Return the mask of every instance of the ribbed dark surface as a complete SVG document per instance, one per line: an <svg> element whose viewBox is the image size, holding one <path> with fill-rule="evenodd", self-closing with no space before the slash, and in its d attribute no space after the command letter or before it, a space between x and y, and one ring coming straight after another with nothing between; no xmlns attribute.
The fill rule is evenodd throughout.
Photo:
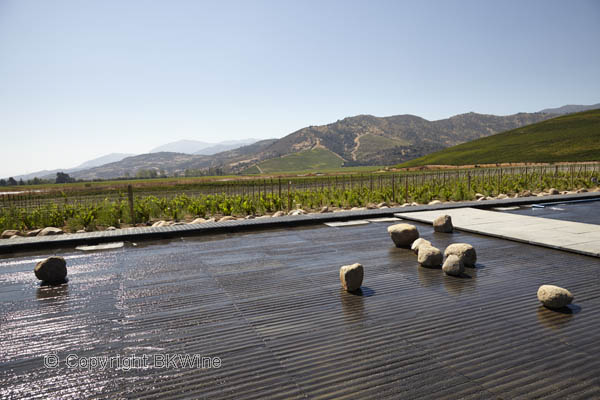
<svg viewBox="0 0 600 400"><path fill-rule="evenodd" d="M417 223L422 235L443 250L450 242L469 242L478 250L479 265L462 278L444 276L441 270L418 267L414 253L393 247L385 228L391 223L372 223L368 225L338 228L320 226L191 238L90 254L66 253L70 282L60 288L40 288L32 272L35 261L50 254L5 259L0 262L0 398L229 398L233 399L298 398L484 398L560 398L587 399L600 397L600 264L598 259L465 233L434 234L431 227ZM67 368L64 362L56 369L43 368L43 355L55 351L62 362L70 352L82 356L119 356L165 353L195 353L222 358L221 369L146 369L91 371ZM537 288L545 282L569 288L576 298L569 314L541 308L536 298ZM360 261L366 268L362 296L341 291L337 272L341 265Z"/></svg>
<svg viewBox="0 0 600 400"><path fill-rule="evenodd" d="M576 202L572 203L556 204L549 205L542 208L532 207L522 208L518 210L512 210L507 212L516 214L568 221L586 223L600 225L600 201L586 201L584 202Z"/></svg>

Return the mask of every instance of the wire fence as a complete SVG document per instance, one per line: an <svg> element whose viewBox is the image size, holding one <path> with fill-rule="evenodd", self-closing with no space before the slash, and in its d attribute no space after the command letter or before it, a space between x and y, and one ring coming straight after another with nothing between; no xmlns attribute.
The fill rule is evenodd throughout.
<svg viewBox="0 0 600 400"><path fill-rule="evenodd" d="M284 178L246 179L197 183L188 188L179 186L134 189L134 197L140 198L152 196L160 199L171 200L182 195L192 198L207 196L239 196L251 199L258 199L267 195L284 199L297 192L365 191L372 192L390 191L389 201L398 203L416 200L414 193L419 193L421 188L444 188L449 189L466 186L465 190L467 194L477 190L486 191L489 195L522 190L542 190L550 186L575 188L576 183L587 187L592 185L600 173L600 163L576 163L572 164L486 168L475 168L463 170L442 170L411 173L382 173ZM42 208L50 204L57 205L90 206L107 202L128 201L127 187L123 187L101 190L83 189L68 191L50 190L46 191L36 190L0 194L0 209L7 208L34 209Z"/></svg>

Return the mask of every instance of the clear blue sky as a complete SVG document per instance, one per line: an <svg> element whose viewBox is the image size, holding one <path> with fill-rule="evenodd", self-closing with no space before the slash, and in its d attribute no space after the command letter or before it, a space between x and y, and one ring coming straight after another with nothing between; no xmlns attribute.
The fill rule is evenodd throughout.
<svg viewBox="0 0 600 400"><path fill-rule="evenodd" d="M471 111L494 114L529 112L570 103L589 104L600 102L600 0L550 1L269 1L160 1L108 0L94 1L0 0L0 177L45 169L66 168L111 152L143 153L158 145L185 138L214 142L228 139L281 137L305 126L323 124L357 114L389 115L414 114L431 120Z"/></svg>

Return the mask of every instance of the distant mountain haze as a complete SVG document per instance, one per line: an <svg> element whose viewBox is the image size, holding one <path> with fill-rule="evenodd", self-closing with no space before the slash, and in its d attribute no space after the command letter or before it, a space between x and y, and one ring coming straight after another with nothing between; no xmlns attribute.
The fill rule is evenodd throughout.
<svg viewBox="0 0 600 400"><path fill-rule="evenodd" d="M600 109L600 103L592 105L566 105L561 107L555 108L547 108L539 112L543 113L560 114L565 114L574 113L596 109Z"/></svg>
<svg viewBox="0 0 600 400"><path fill-rule="evenodd" d="M157 147L151 150L150 153L167 152L171 152L189 154L195 154L210 155L229 150L256 142L258 139L244 139L242 140L235 140L223 141L215 143L211 143L194 140L181 140L165 144Z"/></svg>
<svg viewBox="0 0 600 400"><path fill-rule="evenodd" d="M46 179L52 179L56 177L56 173L59 172L71 173L77 171L87 169L114 162L120 161L127 157L133 156L135 154L121 153L113 153L90 160L86 161L76 167L50 170L44 170L22 175L15 176L14 179L18 180L22 179L25 181L36 177Z"/></svg>

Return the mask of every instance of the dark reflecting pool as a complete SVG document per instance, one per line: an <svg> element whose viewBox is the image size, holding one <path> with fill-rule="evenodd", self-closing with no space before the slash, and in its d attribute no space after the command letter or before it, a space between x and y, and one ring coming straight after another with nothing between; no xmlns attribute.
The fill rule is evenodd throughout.
<svg viewBox="0 0 600 400"><path fill-rule="evenodd" d="M419 268L414 252L394 247L386 231L388 223L374 223L337 229L324 226L174 240L88 253L66 250L57 252L67 260L69 282L56 287L41 286L32 273L35 263L53 252L0 259L0 398L284 398L493 398L497 397L590 398L600 396L600 294L600 262L594 258L464 233L438 234L429 226L416 223L422 235L442 250L452 242L468 242L477 249L479 267L465 270L466 277L446 277L440 269ZM545 282L566 287L576 295L572 313L558 313L541 307L536 298L537 287ZM366 270L362 291L349 294L340 289L339 266L360 261Z"/></svg>

